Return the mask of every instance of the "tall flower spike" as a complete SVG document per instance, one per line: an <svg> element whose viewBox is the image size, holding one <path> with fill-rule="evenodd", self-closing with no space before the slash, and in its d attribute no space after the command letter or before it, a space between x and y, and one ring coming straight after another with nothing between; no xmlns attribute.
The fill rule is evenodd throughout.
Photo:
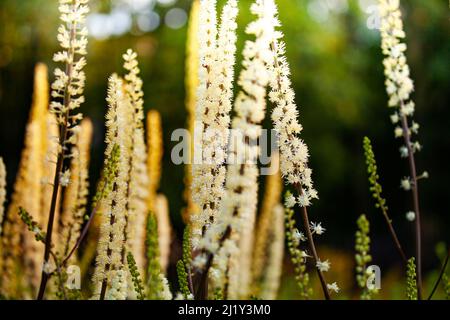
<svg viewBox="0 0 450 320"><path fill-rule="evenodd" d="M385 78L386 91L389 97L388 106L396 109L391 117L392 122L397 125L395 132L396 137L403 138L404 144L400 149L401 157L408 158L411 181L412 182L411 189L414 211L416 215L415 224L416 251L415 258L417 274L417 280L418 298L422 299L422 267L421 222L418 186L418 180L414 154L422 148L418 141L412 141L412 135L417 133L419 126L411 119L414 113L414 103L410 96L414 89L414 85L410 75L410 71L405 54L407 46L402 40L405 36L400 8L400 0L379 0L379 8L381 23L380 29L381 37L381 48L385 57L383 61Z"/></svg>
<svg viewBox="0 0 450 320"><path fill-rule="evenodd" d="M87 4L90 0L59 0L60 19L64 22L59 26L57 38L62 49L54 55L53 60L64 64L64 69L56 68L54 72L55 80L51 87L53 100L50 105L51 112L55 115L60 135L58 145L56 164L50 208L48 218L44 257L44 264L48 264L51 250L53 227L59 200L60 187L64 187L68 182L64 178L68 176L69 168L70 148L74 143L76 129L78 122L82 119L82 115L76 111L84 101L83 93L85 82L85 74L83 69L86 64L85 58L87 43L87 29L84 25L89 8ZM38 300L43 299L49 276L43 268L38 296Z"/></svg>
<svg viewBox="0 0 450 320"><path fill-rule="evenodd" d="M376 202L375 207L380 209L382 213L389 230L391 236L394 242L396 248L405 265L407 264L407 259L393 226L392 220L389 216L388 211L388 207L385 200L382 195L382 187L379 181L380 175L379 177L378 169L372 145L370 140L368 137L364 137L363 142L364 155L365 155L369 183L372 196Z"/></svg>
<svg viewBox="0 0 450 320"><path fill-rule="evenodd" d="M238 132L238 137L231 137L227 171L226 190L218 219L207 231L199 246L210 253L209 258L204 254L197 256L194 264L198 266L204 266L220 248L221 249L216 258L216 263L223 266L227 264L225 260L231 252L239 254L235 249L239 240L239 235L243 232L253 232L256 209L258 187L257 183L258 175L257 158L259 154L259 145L256 143L261 133L261 123L265 116L266 96L266 87L269 81L267 66L273 63L273 56L270 50L270 42L274 36L274 27L278 25L277 14L273 1L256 0L251 7L252 12L258 18L247 26L246 33L255 36L255 40L246 42L243 53L243 68L240 74L238 84L242 87L234 103L236 114L232 123L233 132ZM250 284L239 284L239 277L230 278L228 289L228 297L232 299L248 293Z"/></svg>
<svg viewBox="0 0 450 320"><path fill-rule="evenodd" d="M123 254L125 249L126 219L128 198L127 197L130 167L132 126L133 118L133 109L123 90L123 80L114 75L109 78L108 99L109 108L106 117L106 123L107 131L106 136L105 165L111 157L114 146L119 146L119 158L111 192L100 200L102 209L99 244L97 248L96 267L94 272L93 281L95 287L94 298L98 299L113 298L120 299L127 296L128 289L123 285L120 272L124 270ZM113 289L112 293L107 295L108 289Z"/></svg>
<svg viewBox="0 0 450 320"><path fill-rule="evenodd" d="M300 137L300 134L303 129L301 125L298 121L298 109L295 102L295 94L291 86L289 65L285 56L285 42L274 39L270 45L276 57L275 62L271 67L271 75L269 99L275 105L271 115L274 128L278 134L280 154L280 166L282 175L287 183L293 185L300 185L303 191L303 195L296 200L302 206L309 206L312 200L319 198L315 189L314 189L311 177L312 170L308 168L308 162L309 154L308 147Z"/></svg>
<svg viewBox="0 0 450 320"><path fill-rule="evenodd" d="M270 64L270 83L271 91L269 95L269 99L275 106L272 112L272 117L273 125L278 134L280 155L280 165L282 174L286 182L294 186L297 193L297 202L300 206L302 210L302 218L311 251L315 261L321 285L326 299L330 299L329 290L320 267L320 259L317 253L312 235L309 229L309 219L307 209L313 199L318 199L317 191L314 189L311 177L312 171L308 166L308 160L309 154L307 146L299 136L302 130L302 127L297 120L298 112L295 102L295 95L291 85L289 66L285 56L285 46L284 42L280 40L282 33L278 31L276 35L271 41L271 48L275 57L271 66Z"/></svg>
<svg viewBox="0 0 450 320"><path fill-rule="evenodd" d="M76 142L72 149L72 153L73 157L71 162L70 173L70 180L71 182L65 190L62 211L60 219L60 236L58 252L64 257L69 253L69 250L74 247L80 235L81 229L86 211L87 199L89 191L89 182L88 180L89 170L90 150L93 130L93 126L90 119L83 119L76 134ZM71 261L76 262L76 256L72 254Z"/></svg>
<svg viewBox="0 0 450 320"><path fill-rule="evenodd" d="M194 145L193 141L195 121L196 97L196 91L199 84L199 79L198 75L199 67L199 41L198 37L199 27L199 0L194 0L192 3L188 25L186 52L185 77L186 97L185 102L188 115L187 125L189 132L189 151L188 162L185 166L185 179L184 177L185 188L183 194L186 205L182 212L182 216L185 223L189 223L191 216L199 210L193 201L191 192L192 184L192 166Z"/></svg>
<svg viewBox="0 0 450 320"><path fill-rule="evenodd" d="M145 223L148 212L147 204L148 198L149 177L147 171L147 148L145 144L143 98L143 82L139 75L140 71L138 65L137 54L130 49L123 55L124 61L124 67L128 72L125 76L124 88L132 110L130 126L131 126L129 170L128 176L127 199L126 210L127 208L125 238L127 249L132 252L137 264L139 270L145 270ZM122 260L125 262L125 252L123 252Z"/></svg>
<svg viewBox="0 0 450 320"><path fill-rule="evenodd" d="M46 159L46 154L50 146L47 135L52 126L47 124L48 116L49 90L47 68L44 64L38 63L35 68L34 80L33 101L26 129L24 145L12 196L5 219L2 241L3 248L1 253L0 266L0 288L7 296L17 298L30 298L29 294L33 294L39 284L39 274L42 264L43 246L35 240L34 235L28 231L25 225L21 222L18 214L20 205L33 215L39 224L43 223L44 217L41 212L45 209L43 200L47 196L44 192L46 187L44 178L47 177L45 167L50 164ZM26 275L26 279L31 279L25 283L17 276L22 273ZM24 290L17 291L20 286L31 289L27 294Z"/></svg>
<svg viewBox="0 0 450 320"><path fill-rule="evenodd" d="M219 30L217 33L216 20L216 0L205 0L200 2L199 33L199 77L200 81L197 93L196 118L194 138L194 154L192 195L195 203L200 211L192 217L192 228L194 249L198 246L199 241L215 218L220 210L221 199L223 198L226 169L225 164L229 133L230 114L232 103L236 41L235 33L237 26L235 21L238 12L236 0L228 0L223 9Z"/></svg>
<svg viewBox="0 0 450 320"><path fill-rule="evenodd" d="M6 198L6 170L4 162L2 157L0 157L0 238L2 234L2 224L3 222L5 209L4 206Z"/></svg>

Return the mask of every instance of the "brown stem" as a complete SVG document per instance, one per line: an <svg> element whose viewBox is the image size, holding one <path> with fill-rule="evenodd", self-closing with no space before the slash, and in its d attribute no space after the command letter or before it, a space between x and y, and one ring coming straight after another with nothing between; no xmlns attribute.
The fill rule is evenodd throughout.
<svg viewBox="0 0 450 320"><path fill-rule="evenodd" d="M311 252L312 252L314 261L318 276L320 280L321 286L326 300L331 300L331 298L327 286L324 276L321 270L317 266L318 261L320 261L315 245L312 233L311 233L309 220L307 211L306 207L302 207L301 209L303 223L304 227L308 240ZM295 188L300 196L304 193L300 185L294 184Z"/></svg>
<svg viewBox="0 0 450 320"><path fill-rule="evenodd" d="M401 245L391 221L385 208L381 207L382 212L389 230L391 236L394 242L396 248L401 257L402 260L405 265L407 265L407 260L406 255L403 250Z"/></svg>
<svg viewBox="0 0 450 320"><path fill-rule="evenodd" d="M441 269L437 280L428 298L428 300L432 300L431 299L437 289L438 286L445 272L449 259L450 253L450 249L447 253L446 260L445 258L444 264L443 264Z"/></svg>
<svg viewBox="0 0 450 320"><path fill-rule="evenodd" d="M76 243L72 249L63 261L61 266L64 266L71 257L76 250L81 244L87 234L89 228L98 209L100 205L99 204L100 200L98 202L94 209L93 209L91 214L88 220L81 233L79 238Z"/></svg>
<svg viewBox="0 0 450 320"><path fill-rule="evenodd" d="M308 215L306 207L302 207L302 217L308 240L313 256L315 264L315 267L317 271L320 281L324 295L326 299L327 300L331 300L331 299L327 286L324 276L321 270L318 268L317 263L319 259L315 246L312 234L309 227L309 222Z"/></svg>
<svg viewBox="0 0 450 320"><path fill-rule="evenodd" d="M411 190L413 198L413 204L416 217L415 219L416 261L417 277L417 281L418 299L421 300L422 298L422 263L421 240L421 223L419 202L418 191L418 181L416 172L416 168L414 155L414 151L411 143L410 136L410 132L405 114L401 114L401 121L403 133L404 141L406 145L408 152L409 167L411 176L412 182ZM403 107L403 102L401 104Z"/></svg>
<svg viewBox="0 0 450 320"><path fill-rule="evenodd" d="M63 169L66 150L66 141L68 132L69 120L69 107L71 100L71 95L67 89L71 86L72 80L72 71L73 67L72 62L66 64L66 68L65 72L68 77L68 81L65 89L63 103L65 110L63 123L60 127L59 146L61 149L58 155L54 178L52 196L46 235L44 257L44 264L48 263L52 244L52 234L56 208L60 184L59 181ZM49 277L49 275L45 272L43 267L41 278L41 281L37 298L37 300L42 300L44 296L46 287ZM70 38L70 49L69 56L73 58L69 61L73 61L74 51L73 43L76 37L77 24L73 23L71 27Z"/></svg>
<svg viewBox="0 0 450 320"><path fill-rule="evenodd" d="M59 178L63 163L63 157L61 152L58 158L54 180L50 211L49 218L47 226L47 230L45 242L44 260L44 264L48 263L50 255L51 249L52 234L55 214L56 205L59 188ZM43 267L38 295L36 300L42 300L44 296L45 291L49 276L44 267Z"/></svg>

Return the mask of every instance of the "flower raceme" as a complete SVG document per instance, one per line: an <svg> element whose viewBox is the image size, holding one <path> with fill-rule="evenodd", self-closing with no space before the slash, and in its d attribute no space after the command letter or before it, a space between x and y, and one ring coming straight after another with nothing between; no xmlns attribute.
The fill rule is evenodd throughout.
<svg viewBox="0 0 450 320"><path fill-rule="evenodd" d="M112 181L113 185L111 192L101 199L101 216L100 236L97 251L96 266L93 278L95 288L94 297L102 299L106 296L111 299L119 299L127 295L127 287L121 286L123 282L120 273L124 268L124 263L122 256L125 249L124 244L126 226L127 196L128 178L130 167L130 154L132 113L132 108L123 91L124 86L123 81L116 74L109 78L108 99L109 108L106 117L107 132L106 137L107 147L105 153L105 161L111 158L113 149L115 145L119 146L119 158L117 164L117 171ZM112 292L108 294L108 288L113 288Z"/></svg>
<svg viewBox="0 0 450 320"><path fill-rule="evenodd" d="M218 270L224 271L227 264L228 256L238 254L237 245L239 238L239 233L245 230L253 230L257 197L257 184L258 170L255 161L259 152L259 146L250 142L257 139L261 132L260 124L265 114L265 107L266 87L269 81L267 66L272 63L273 56L270 50L270 42L275 35L274 29L278 24L276 17L276 8L273 1L264 1L256 0L251 7L252 13L258 17L245 28L247 33L255 36L255 41L247 41L243 51L243 68L240 73L238 83L242 89L238 94L234 103L236 114L232 122L232 128L242 132L241 138L230 141L230 153L231 161L227 168L226 189L219 217L206 232L200 244L201 248L212 254L217 253L216 261L219 266ZM242 291L238 287L237 278L230 279L228 294L230 298L240 296ZM208 259L204 253L195 258L194 265L202 268ZM241 160L239 164L235 164L235 158L244 148L248 151ZM214 281L220 283L225 273L217 272ZM229 236L232 229L234 235ZM249 201L244 201L244 197Z"/></svg>
<svg viewBox="0 0 450 320"><path fill-rule="evenodd" d="M399 0L379 0L379 6L381 22L380 30L381 36L381 46L382 52L385 56L383 61L384 69L386 91L389 97L388 106L395 108L395 112L391 116L392 123L396 125L395 130L395 137L402 138L406 133L408 136L418 133L419 125L411 119L411 123L407 130L402 126L402 118L411 118L414 114L415 105L410 96L414 89L413 81L410 76L410 69L408 65L405 53L407 48L406 44L401 41L405 38ZM421 151L421 144L417 142L411 142L413 151ZM404 146L400 150L402 157L407 157L408 153L408 149Z"/></svg>
<svg viewBox="0 0 450 320"><path fill-rule="evenodd" d="M193 238L193 246L197 246L200 239L204 234L209 225L215 218L220 209L220 203L223 196L226 171L225 164L229 134L230 113L232 105L233 86L236 44L236 32L237 25L235 21L238 12L236 0L228 0L223 9L219 28L217 28L216 7L216 0L205 0L200 2L199 27L198 39L199 43L199 68L198 72L199 80L197 93L196 116L194 131L194 148L193 152L194 160L193 171L192 194L195 204L199 208L199 212L191 217ZM196 165L196 159L200 159L202 164Z"/></svg>

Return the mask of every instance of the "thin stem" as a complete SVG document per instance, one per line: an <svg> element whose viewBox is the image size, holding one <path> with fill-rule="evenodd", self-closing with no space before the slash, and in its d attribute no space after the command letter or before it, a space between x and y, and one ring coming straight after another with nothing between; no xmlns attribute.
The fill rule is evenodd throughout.
<svg viewBox="0 0 450 320"><path fill-rule="evenodd" d="M402 260L405 265L407 265L407 261L406 255L403 250L401 245L391 221L385 208L381 207L382 212L386 222L390 234L394 242L396 248L401 257Z"/></svg>
<svg viewBox="0 0 450 320"><path fill-rule="evenodd" d="M417 280L418 299L421 300L423 291L422 286L422 267L421 232L421 223L419 202L418 191L418 181L416 172L416 168L414 155L414 151L411 143L410 136L410 132L405 114L401 114L401 121L403 133L404 141L406 145L408 152L409 167L412 181L411 190L413 198L413 203L415 215L416 216L415 221L416 258ZM401 104L403 105L403 101Z"/></svg>
<svg viewBox="0 0 450 320"><path fill-rule="evenodd" d="M97 211L98 211L100 201L98 201L89 218L81 233L79 238L76 243L72 249L63 261L61 266L64 266L71 257L76 250L81 244L87 234L89 228Z"/></svg>
<svg viewBox="0 0 450 320"><path fill-rule="evenodd" d="M49 218L47 226L47 230L45 242L44 260L44 264L47 264L49 260L51 249L52 234L55 214L56 205L59 188L59 178L63 162L63 158L61 154L58 157L58 158L54 180L50 211ZM49 276L44 267L43 267L38 295L36 300L42 300L44 295Z"/></svg>
<svg viewBox="0 0 450 320"><path fill-rule="evenodd" d="M65 111L63 119L64 122L60 126L59 146L61 149L58 155L55 171L50 209L45 243L44 260L44 264L48 263L52 244L52 236L55 214L57 203L60 184L60 177L63 169L66 150L66 141L68 132L69 120L69 108L71 101L71 95L68 89L72 83L72 71L73 67L72 62L67 63L65 72L68 77L68 79L64 95L63 103L66 111ZM42 300L44 296L46 287L49 277L43 268L41 277L41 281L37 298L37 300ZM72 58L68 61L72 61L75 54L73 43L76 37L77 24L73 23L71 27L70 36L70 47L69 56Z"/></svg>
<svg viewBox="0 0 450 320"><path fill-rule="evenodd" d="M318 261L320 261L315 245L312 233L309 226L310 226L307 209L303 206L301 211L304 227L308 240L311 252L312 252L314 261L318 276L320 280L321 286L326 300L331 300L331 298L327 286L324 276L321 270L317 266ZM296 184L295 183L295 187L300 196L304 193L300 185Z"/></svg>
<svg viewBox="0 0 450 320"><path fill-rule="evenodd" d="M443 264L441 269L437 280L428 298L428 300L432 300L431 299L437 289L438 286L445 272L449 259L450 253L450 249L447 253L446 260L445 258L444 264Z"/></svg>

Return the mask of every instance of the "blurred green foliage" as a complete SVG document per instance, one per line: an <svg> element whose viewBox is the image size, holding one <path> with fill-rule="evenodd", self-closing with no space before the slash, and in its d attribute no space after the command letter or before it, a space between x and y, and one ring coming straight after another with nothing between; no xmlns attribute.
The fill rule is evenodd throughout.
<svg viewBox="0 0 450 320"><path fill-rule="evenodd" d="M393 219L408 252L412 247L411 227L405 218L406 211L410 210L410 198L399 189L400 178L408 174L406 163L398 156L399 141L394 140L393 128L389 120L390 111L387 107L379 36L377 30L370 30L366 25L369 14L361 10L361 5L371 2L362 0L279 0L278 4L287 46L287 56L292 69L292 80L296 92L305 139L310 148L313 176L320 198L310 210L312 219L322 221L328 231L319 244L349 250L353 247L354 221L364 211L372 224L373 253L374 261L381 266L391 263L395 253L379 212L373 207L368 189L361 142L364 135L371 138L377 158L382 182ZM448 2L441 0L409 0L402 2L408 48L407 54L415 83L416 118L421 127L419 136L424 148L418 157L418 170L428 170L431 179L421 182L420 189L423 220L425 264L428 268L439 263L433 252L433 244L438 240L450 241L446 228L450 221L449 187L450 173L446 152L450 151L450 116L448 86L450 82L449 48L449 15ZM103 155L103 121L106 108L105 102L107 78L112 72L121 72L121 54L131 46L138 52L144 82L146 109L157 109L162 113L165 147L162 190L169 198L172 220L181 238L182 179L184 167L172 165L170 160L171 130L185 126L186 118L184 103L184 70L186 27L175 30L162 25L154 31L146 33L138 31L135 24L127 34L102 40L91 38L88 49L86 100L82 111L95 122L95 135L92 151L91 177L94 181L98 178ZM0 5L0 154L7 164L9 189L13 182L19 159L32 92L33 67L38 60L46 63L53 69L52 55L57 50L56 33L58 25L56 0L1 0ZM245 38L244 30L251 17L249 13L250 0L240 0L238 51L242 49ZM92 0L92 12L108 12L112 8L109 0ZM345 7L327 8L327 15L318 16L313 9L328 3L345 3ZM173 5L188 10L191 1L179 0ZM154 9L162 16L170 8L158 6Z"/></svg>

